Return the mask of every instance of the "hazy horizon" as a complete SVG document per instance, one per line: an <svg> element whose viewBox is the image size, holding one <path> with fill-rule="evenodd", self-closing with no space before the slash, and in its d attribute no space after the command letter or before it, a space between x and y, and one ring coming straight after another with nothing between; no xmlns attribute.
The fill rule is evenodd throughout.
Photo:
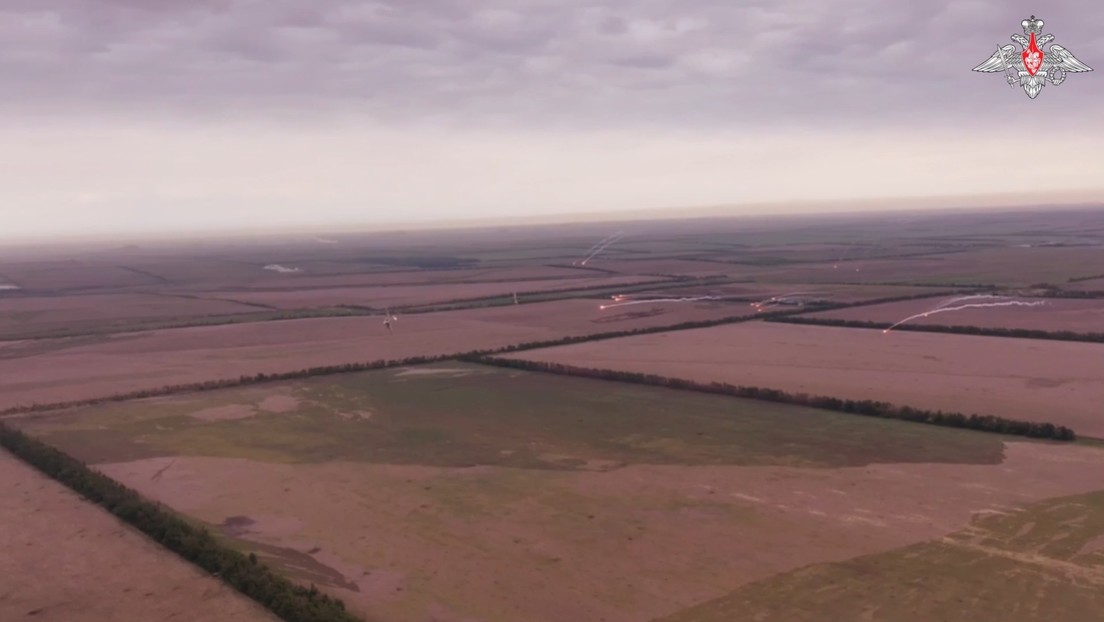
<svg viewBox="0 0 1104 622"><path fill-rule="evenodd" d="M620 218L689 206L721 206L731 214L792 213L850 203L885 209L872 201L925 202L946 208L999 195L1011 202L1094 202L1104 198L1097 175L1103 168L1100 70L1104 41L1078 2L1053 3L1040 16L1059 42L1096 70L1044 88L1036 101L1008 88L1000 76L970 72L1039 8L1025 2L928 3L790 0L728 8L711 2L496 2L489 0L360 3L346 0L308 6L288 1L207 0L186 4L108 0L15 0L0 8L0 31L8 44L0 55L0 77L20 87L0 102L2 239L339 227L379 228L525 219Z"/></svg>

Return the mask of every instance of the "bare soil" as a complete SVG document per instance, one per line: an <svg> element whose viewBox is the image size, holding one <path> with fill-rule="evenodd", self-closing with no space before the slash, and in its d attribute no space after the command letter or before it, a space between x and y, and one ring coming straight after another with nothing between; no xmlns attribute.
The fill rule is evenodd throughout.
<svg viewBox="0 0 1104 622"><path fill-rule="evenodd" d="M1097 333L1104 333L1104 299L1044 299L1010 298L1027 302L1043 302L1038 306L1015 306L991 308L970 308L959 311L939 313L909 321L915 325L961 326ZM952 298L942 298L897 302L810 314L808 317L893 323L914 315L932 310ZM985 300L972 300L960 304L990 302Z"/></svg>
<svg viewBox="0 0 1104 622"><path fill-rule="evenodd" d="M377 317L307 319L171 329L84 339L49 339L4 343L0 351L0 408L21 404L60 402L190 382L236 377L245 374L285 372L316 366L454 353L567 336L623 330L753 313L746 304L655 304L600 311L601 301L581 299L401 316L390 334Z"/></svg>
<svg viewBox="0 0 1104 622"><path fill-rule="evenodd" d="M639 622L726 594L737 586L809 564L843 560L931 540L963 528L979 512L1011 512L1035 500L1104 488L1104 452L1090 448L1011 442L1000 465L894 464L852 468L629 466L613 470L528 471L495 467L452 468L334 463L315 465L266 464L239 459L181 458L158 479L151 478L170 458L102 465L104 472L152 497L215 525L243 515L252 521L237 532L242 539L309 558L313 575L332 577L326 588L360 611L398 622L430 619L436 612L440 619Z"/></svg>
<svg viewBox="0 0 1104 622"><path fill-rule="evenodd" d="M102 622L106 620L173 620L203 622L214 620L275 622L276 618L211 576L184 561L59 484L26 465L7 452L0 449L0 532L0 620L31 620L51 622Z"/></svg>
<svg viewBox="0 0 1104 622"><path fill-rule="evenodd" d="M852 399L872 399L921 408L992 415L1066 425L1085 436L1104 437L1104 417L1098 405L1104 402L1104 359L1101 345L1095 344L908 332L900 332L752 322L675 333L637 336L519 353L514 357L580 366L642 372L706 382L716 381Z"/></svg>

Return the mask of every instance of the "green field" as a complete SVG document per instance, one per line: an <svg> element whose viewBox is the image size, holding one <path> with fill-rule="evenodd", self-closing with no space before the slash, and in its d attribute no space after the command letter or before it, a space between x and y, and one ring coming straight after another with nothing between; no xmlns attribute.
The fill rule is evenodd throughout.
<svg viewBox="0 0 1104 622"><path fill-rule="evenodd" d="M1085 622L1098 619L1104 603L1104 491L1090 494L1044 501L1007 515L986 515L976 519L968 529L936 541L838 563L817 565L744 586L729 595L656 622L730 622L738 619L764 622L819 622L825 620L891 620L895 622L976 622L982 610L986 619L1004 622Z"/></svg>
<svg viewBox="0 0 1104 622"><path fill-rule="evenodd" d="M395 369L99 406L21 420L20 426L90 463L117 462L167 455L239 457L272 462L317 463L337 460L441 466L493 465L534 469L608 469L620 464L716 465L777 465L825 468L892 462L996 464L1003 458L1001 436L898 422L735 398L454 363L407 369ZM234 420L205 420L193 415L219 408L238 410ZM286 413L266 412L260 405L266 398L293 401Z"/></svg>

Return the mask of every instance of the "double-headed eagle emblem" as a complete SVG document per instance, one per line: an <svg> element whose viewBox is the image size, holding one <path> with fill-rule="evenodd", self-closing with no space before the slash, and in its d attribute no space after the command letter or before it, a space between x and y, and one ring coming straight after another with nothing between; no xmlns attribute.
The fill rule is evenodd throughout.
<svg viewBox="0 0 1104 622"><path fill-rule="evenodd" d="M1011 35L1011 39L1022 47L1018 52L1014 44L999 46L996 52L986 61L972 70L979 72L992 72L1003 71L1010 87L1014 87L1018 81L1030 99L1034 99L1039 93L1048 80L1056 86L1065 81L1067 74L1092 71L1090 67L1078 60L1072 53L1062 46L1053 43L1045 52L1042 48L1055 38L1052 34L1041 34L1044 22L1033 15L1020 23L1027 37L1017 34Z"/></svg>

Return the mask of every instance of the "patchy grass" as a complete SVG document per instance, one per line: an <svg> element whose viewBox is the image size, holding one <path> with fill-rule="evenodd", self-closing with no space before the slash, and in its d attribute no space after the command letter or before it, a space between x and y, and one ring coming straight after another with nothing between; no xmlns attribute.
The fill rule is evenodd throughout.
<svg viewBox="0 0 1104 622"><path fill-rule="evenodd" d="M1104 603L1104 490L1094 493L1041 502L1012 513L980 515L969 528L941 540L838 563L813 566L745 586L727 596L665 618L661 622L715 622L745 620L792 622L831 620L891 620L901 622L1000 620L1007 622L1079 622L1096 618Z"/></svg>
<svg viewBox="0 0 1104 622"><path fill-rule="evenodd" d="M492 465L532 469L605 470L626 464L717 465L775 465L826 468L888 462L998 463L1002 456L1002 437L828 412L813 409L658 388L529 373L465 364L449 364L320 378L300 382L104 405L22 420L21 426L89 462L117 462L158 455L237 457L274 462L323 462L335 460L440 466ZM211 422L189 414L230 405L254 407L256 416ZM258 405L274 393L296 397L298 406L286 413L266 412Z"/></svg>

